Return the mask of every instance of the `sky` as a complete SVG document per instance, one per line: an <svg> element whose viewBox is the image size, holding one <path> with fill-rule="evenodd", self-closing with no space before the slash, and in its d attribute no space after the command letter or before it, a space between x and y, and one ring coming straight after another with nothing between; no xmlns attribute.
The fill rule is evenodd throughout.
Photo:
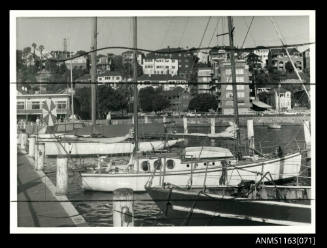
<svg viewBox="0 0 327 248"><path fill-rule="evenodd" d="M228 35L222 36L217 39L216 34L226 33L228 30L227 17L217 16L202 16L185 16L181 17L177 16L169 16L165 17L138 17L137 24L138 47L146 49L153 50L168 47L199 47L203 36L201 47L220 45L228 45ZM17 50L29 46L34 42L38 45L43 45L46 51L57 50L63 50L63 42L64 38L68 38L68 50L76 51L80 50L89 51L91 46L92 18L88 17L18 17L16 20L16 42ZM98 48L109 46L123 46L132 47L132 18L126 17L98 17L97 21L98 39ZM286 44L302 43L309 42L309 16L274 16L273 18L278 26ZM244 47L275 45L280 45L281 43L271 21L268 16L255 16L247 36L244 43ZM234 45L241 47L253 16L234 16L233 19L235 28L234 35ZM122 52L121 50L106 50L98 53L111 53L118 54ZM208 25L206 32L204 32L207 25Z"/></svg>

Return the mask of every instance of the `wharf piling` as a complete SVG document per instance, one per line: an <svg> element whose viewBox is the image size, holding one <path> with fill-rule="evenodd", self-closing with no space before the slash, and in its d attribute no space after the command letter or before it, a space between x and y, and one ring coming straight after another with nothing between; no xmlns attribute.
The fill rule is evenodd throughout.
<svg viewBox="0 0 327 248"><path fill-rule="evenodd" d="M252 155L254 154L255 145L254 140L254 135L253 120L247 120L247 133L249 145L248 148L249 146L249 154Z"/></svg>
<svg viewBox="0 0 327 248"><path fill-rule="evenodd" d="M22 151L26 151L27 144L28 138L28 137L27 133L23 132L20 134L20 143L21 149Z"/></svg>
<svg viewBox="0 0 327 248"><path fill-rule="evenodd" d="M35 143L36 139L35 137L31 137L27 140L29 140L29 155L30 157L34 157L35 153Z"/></svg>
<svg viewBox="0 0 327 248"><path fill-rule="evenodd" d="M114 191L113 202L113 226L116 227L133 227L134 225L134 211L133 207L134 203L134 199L133 190L129 188L119 188L121 189L117 189Z"/></svg>
<svg viewBox="0 0 327 248"><path fill-rule="evenodd" d="M66 195L68 190L68 157L65 155L58 155L57 158L57 165L56 184L56 195Z"/></svg>
<svg viewBox="0 0 327 248"><path fill-rule="evenodd" d="M186 117L183 117L183 121L184 133L187 134L188 132L188 122L186 121L188 121Z"/></svg>
<svg viewBox="0 0 327 248"><path fill-rule="evenodd" d="M43 143L38 143L35 150L35 154L38 154L35 157L35 170L43 170L44 166L45 154L45 144Z"/></svg>

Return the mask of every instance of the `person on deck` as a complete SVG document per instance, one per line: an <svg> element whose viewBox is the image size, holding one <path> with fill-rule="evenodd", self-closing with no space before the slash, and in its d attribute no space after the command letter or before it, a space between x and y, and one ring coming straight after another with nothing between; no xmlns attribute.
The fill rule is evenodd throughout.
<svg viewBox="0 0 327 248"><path fill-rule="evenodd" d="M107 120L108 125L111 125L111 112L109 111L106 118Z"/></svg>

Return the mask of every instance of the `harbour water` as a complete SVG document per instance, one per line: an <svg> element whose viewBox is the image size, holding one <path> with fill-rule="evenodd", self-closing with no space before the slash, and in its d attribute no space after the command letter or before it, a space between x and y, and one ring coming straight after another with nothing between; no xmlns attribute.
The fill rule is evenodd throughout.
<svg viewBox="0 0 327 248"><path fill-rule="evenodd" d="M79 212L85 219L90 226L112 226L112 200L113 194L104 192L84 192L80 186L81 181L79 172L70 172L69 179L69 191L67 196ZM297 151L304 148L304 135L303 126L299 125L286 125L279 129L270 129L265 126L255 126L254 128L256 149L265 153L273 151L277 145L281 147L285 153ZM171 225L161 217L159 208L156 205L146 193L135 194L134 195L135 200L134 204L135 226L150 226ZM187 139L185 143L173 149L178 151L184 146L217 146L233 148L233 141L222 141L206 139L199 137L193 137ZM56 175L55 171L56 167L56 159L47 157L46 162L45 172L51 180L55 183ZM68 162L73 163L79 166L85 164L96 164L96 158L74 158ZM189 132L196 132L209 133L211 127L189 127ZM246 136L246 127L241 127L241 140L245 140ZM216 127L216 132L221 132L224 128ZM183 131L181 127L177 132Z"/></svg>

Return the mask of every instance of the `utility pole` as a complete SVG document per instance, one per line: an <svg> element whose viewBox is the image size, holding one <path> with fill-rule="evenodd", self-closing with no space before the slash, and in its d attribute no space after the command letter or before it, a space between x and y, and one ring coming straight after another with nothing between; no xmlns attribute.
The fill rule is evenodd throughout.
<svg viewBox="0 0 327 248"><path fill-rule="evenodd" d="M96 66L96 51L95 51L91 53L91 96L92 104L91 102L92 122L92 133L96 132L95 131L96 121L96 80L97 82L96 75L96 71L97 73ZM97 17L94 17L93 20L93 24L92 41L92 45L91 50L96 50L97 48Z"/></svg>
<svg viewBox="0 0 327 248"><path fill-rule="evenodd" d="M230 54L232 78L233 94L233 101L235 122L237 126L237 131L236 129L237 137L237 142L236 149L237 153L239 151L240 139L239 125L238 108L238 100L237 91L236 78L235 61L234 54L233 35L233 28L232 17L230 16L229 15L228 19L229 37L231 52Z"/></svg>
<svg viewBox="0 0 327 248"><path fill-rule="evenodd" d="M137 17L133 17L133 46L135 50L134 49L133 63L134 67L133 65L134 70L133 71L134 91L134 106L133 104L134 110L134 129L135 145L134 149L136 153L139 149L138 144L138 108L137 110L138 104L138 97L137 78L137 59L136 55L137 51L136 52L137 46Z"/></svg>

